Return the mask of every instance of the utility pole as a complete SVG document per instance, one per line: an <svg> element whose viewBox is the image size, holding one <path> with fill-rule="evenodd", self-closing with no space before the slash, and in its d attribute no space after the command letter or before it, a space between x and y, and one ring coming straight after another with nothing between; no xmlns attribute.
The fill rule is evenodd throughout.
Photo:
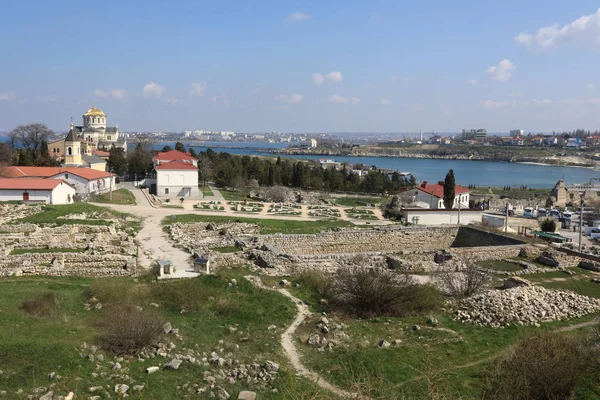
<svg viewBox="0 0 600 400"><path fill-rule="evenodd" d="M460 197L459 195L458 208L458 219L457 224L460 225L460 216L461 204Z"/></svg>
<svg viewBox="0 0 600 400"><path fill-rule="evenodd" d="M583 206L584 202L582 198L580 201L580 209L579 220L580 218L579 225L579 252L583 251L582 250L582 236L583 216Z"/></svg>

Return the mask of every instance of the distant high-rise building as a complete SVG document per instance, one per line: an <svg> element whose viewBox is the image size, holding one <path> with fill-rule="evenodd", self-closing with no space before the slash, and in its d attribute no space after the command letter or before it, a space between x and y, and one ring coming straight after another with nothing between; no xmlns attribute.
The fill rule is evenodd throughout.
<svg viewBox="0 0 600 400"><path fill-rule="evenodd" d="M520 137L524 135L524 130L520 129L510 130L510 136L514 138L515 137Z"/></svg>
<svg viewBox="0 0 600 400"><path fill-rule="evenodd" d="M485 129L473 129L467 130L463 129L462 132L462 139L465 140L475 140L484 141L487 137L487 130Z"/></svg>

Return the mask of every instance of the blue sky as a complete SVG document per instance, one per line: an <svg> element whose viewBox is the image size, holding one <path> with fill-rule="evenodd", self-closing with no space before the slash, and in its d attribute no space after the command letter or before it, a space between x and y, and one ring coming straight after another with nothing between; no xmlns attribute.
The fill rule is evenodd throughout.
<svg viewBox="0 0 600 400"><path fill-rule="evenodd" d="M200 129L212 130L306 132L415 132L421 129L448 132L481 126L495 133L518 128L534 132L583 128L600 130L600 14L598 1L458 1L227 1L16 1L0 0L0 130L8 131L20 123L41 122L56 130L66 130L71 116L79 123L81 114L94 104L106 112L110 124L118 124L123 131L150 130L176 131Z"/></svg>

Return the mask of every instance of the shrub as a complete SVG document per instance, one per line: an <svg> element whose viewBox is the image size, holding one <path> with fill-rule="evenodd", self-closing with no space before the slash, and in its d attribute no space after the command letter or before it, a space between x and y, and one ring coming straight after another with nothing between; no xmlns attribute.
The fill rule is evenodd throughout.
<svg viewBox="0 0 600 400"><path fill-rule="evenodd" d="M553 219L549 218L546 218L540 222L540 227L543 232L555 232L556 228L556 223Z"/></svg>
<svg viewBox="0 0 600 400"><path fill-rule="evenodd" d="M491 280L488 275L480 271L475 266L471 265L461 271L442 271L437 274L436 278L443 290L448 296L455 297L467 297L478 293L488 288Z"/></svg>
<svg viewBox="0 0 600 400"><path fill-rule="evenodd" d="M22 303L22 308L30 315L36 317L51 317L57 315L60 310L60 302L59 298L57 294L53 292L42 294L34 299L30 300L24 300Z"/></svg>
<svg viewBox="0 0 600 400"><path fill-rule="evenodd" d="M508 358L498 364L487 385L485 398L489 398L501 400L538 399L554 400L573 398L574 392L590 363L590 359L587 355L585 349L576 338L552 333L544 333L522 341Z"/></svg>
<svg viewBox="0 0 600 400"><path fill-rule="evenodd" d="M296 278L297 283L310 289L320 296L327 296L331 286L330 281L328 277L322 273L317 271L306 269L299 273Z"/></svg>
<svg viewBox="0 0 600 400"><path fill-rule="evenodd" d="M332 277L331 296L332 305L347 313L361 317L388 316L403 316L433 311L440 307L443 302L443 295L434 287L423 285L418 285L409 275L399 275L382 268L374 268L370 269L357 267L340 268Z"/></svg>
<svg viewBox="0 0 600 400"><path fill-rule="evenodd" d="M97 338L98 343L107 350L117 354L135 354L146 347L158 343L164 335L163 326L166 322L164 318L157 312L153 310L145 310L140 311L137 307L129 305L115 305L107 309L102 313L98 322L101 329L101 333Z"/></svg>

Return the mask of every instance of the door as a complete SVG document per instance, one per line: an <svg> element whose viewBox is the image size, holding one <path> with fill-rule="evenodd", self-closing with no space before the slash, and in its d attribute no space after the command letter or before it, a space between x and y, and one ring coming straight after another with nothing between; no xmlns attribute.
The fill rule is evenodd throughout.
<svg viewBox="0 0 600 400"><path fill-rule="evenodd" d="M29 201L29 193L27 192L23 192L23 201Z"/></svg>

